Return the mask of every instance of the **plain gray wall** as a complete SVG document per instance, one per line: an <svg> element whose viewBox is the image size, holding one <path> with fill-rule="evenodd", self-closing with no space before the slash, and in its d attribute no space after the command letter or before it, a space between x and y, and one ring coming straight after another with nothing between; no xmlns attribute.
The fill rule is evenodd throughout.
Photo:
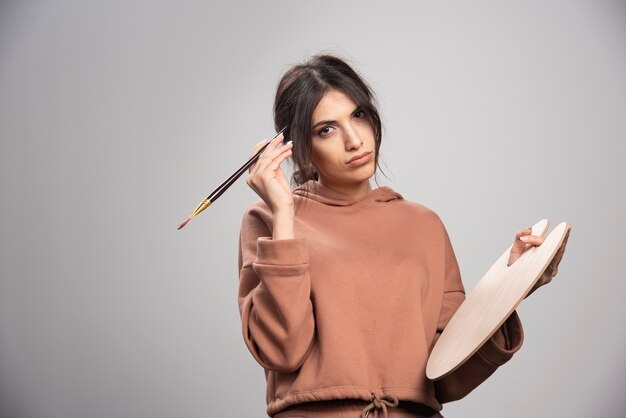
<svg viewBox="0 0 626 418"><path fill-rule="evenodd" d="M257 196L242 179L183 230L175 229L203 198L244 162L255 143L273 134L271 108L277 82L286 68L319 51L337 52L351 61L377 92L386 130L381 155L390 179L380 176L381 183L437 211L448 228L468 292L512 242L516 231L546 217L551 229L564 220L574 226L556 279L526 300L517 308L525 328L525 345L512 359L465 399L444 406L445 417L622 417L625 412L626 284L623 273L626 201L626 4L622 1L332 1L231 2L126 0L122 1L4 1L0 7L0 237L0 416L9 418L266 417L264 373L243 344L237 301L237 242L242 213Z"/></svg>

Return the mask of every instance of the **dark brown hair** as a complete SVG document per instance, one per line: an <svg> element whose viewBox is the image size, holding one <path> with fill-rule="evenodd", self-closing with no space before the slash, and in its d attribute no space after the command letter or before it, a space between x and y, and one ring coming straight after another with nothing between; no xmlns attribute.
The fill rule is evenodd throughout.
<svg viewBox="0 0 626 418"><path fill-rule="evenodd" d="M311 121L313 112L326 91L333 89L339 90L351 98L364 112L373 129L375 138L375 166L380 169L379 162L379 153L382 137L382 125L380 117L372 90L359 74L344 60L334 55L326 54L320 54L310 57L305 63L295 65L287 70L278 84L273 110L275 127L277 131L286 126L285 137L293 141L292 154L291 158L295 167L292 180L296 185L300 185L312 179L319 180L319 176L311 160L312 145L311 138Z"/></svg>

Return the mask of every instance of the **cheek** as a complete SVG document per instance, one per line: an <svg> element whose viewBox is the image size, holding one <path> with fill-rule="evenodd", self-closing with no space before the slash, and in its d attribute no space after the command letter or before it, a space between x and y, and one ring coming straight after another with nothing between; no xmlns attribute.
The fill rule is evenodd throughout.
<svg viewBox="0 0 626 418"><path fill-rule="evenodd" d="M375 138L374 131L370 124L369 123L365 124L364 124L362 132L364 138L367 138L370 143L374 143L375 142Z"/></svg>
<svg viewBox="0 0 626 418"><path fill-rule="evenodd" d="M323 155L322 154L321 156L319 152L312 152L311 155L311 162L319 171L319 169L323 169L325 160Z"/></svg>
<svg viewBox="0 0 626 418"><path fill-rule="evenodd" d="M319 161L318 154L319 152L317 151L315 147L312 148L310 159L311 157L311 162L317 165L318 161Z"/></svg>
<svg viewBox="0 0 626 418"><path fill-rule="evenodd" d="M327 149L318 146L313 148L311 154L311 159L313 163L317 166L323 166L328 164L331 160L331 155Z"/></svg>

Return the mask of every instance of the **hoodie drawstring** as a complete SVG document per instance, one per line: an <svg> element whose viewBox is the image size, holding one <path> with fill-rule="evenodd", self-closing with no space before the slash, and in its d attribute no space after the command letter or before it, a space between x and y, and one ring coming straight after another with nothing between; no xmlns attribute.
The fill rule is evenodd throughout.
<svg viewBox="0 0 626 418"><path fill-rule="evenodd" d="M374 410L373 418L378 418L378 410L382 409L384 418L388 418L388 413L387 406L394 407L399 406L399 399L393 395L385 394L380 395L376 393L372 392L372 402L365 407L361 414L361 418L368 418L369 413Z"/></svg>

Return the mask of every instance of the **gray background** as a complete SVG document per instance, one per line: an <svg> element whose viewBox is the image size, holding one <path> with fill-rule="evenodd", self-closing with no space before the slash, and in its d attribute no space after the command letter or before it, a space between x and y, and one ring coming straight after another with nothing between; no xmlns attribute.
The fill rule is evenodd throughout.
<svg viewBox="0 0 626 418"><path fill-rule="evenodd" d="M626 98L626 4L622 1L331 2L166 2L134 1L4 1L0 7L0 239L0 414L3 418L218 417L265 417L265 379L243 342L237 305L237 240L243 210L257 197L242 179L182 231L175 229L210 191L241 165L255 144L273 133L271 109L276 84L287 67L319 51L336 52L349 59L377 91L386 130L381 155L389 179L379 175L380 182L439 213L449 231L468 291L512 242L516 231L547 217L551 229L564 220L573 225L567 251L556 278L517 308L525 328L525 344L515 357L466 398L443 406L445 417L619 417L624 415L626 285L623 272L624 251Z"/></svg>

